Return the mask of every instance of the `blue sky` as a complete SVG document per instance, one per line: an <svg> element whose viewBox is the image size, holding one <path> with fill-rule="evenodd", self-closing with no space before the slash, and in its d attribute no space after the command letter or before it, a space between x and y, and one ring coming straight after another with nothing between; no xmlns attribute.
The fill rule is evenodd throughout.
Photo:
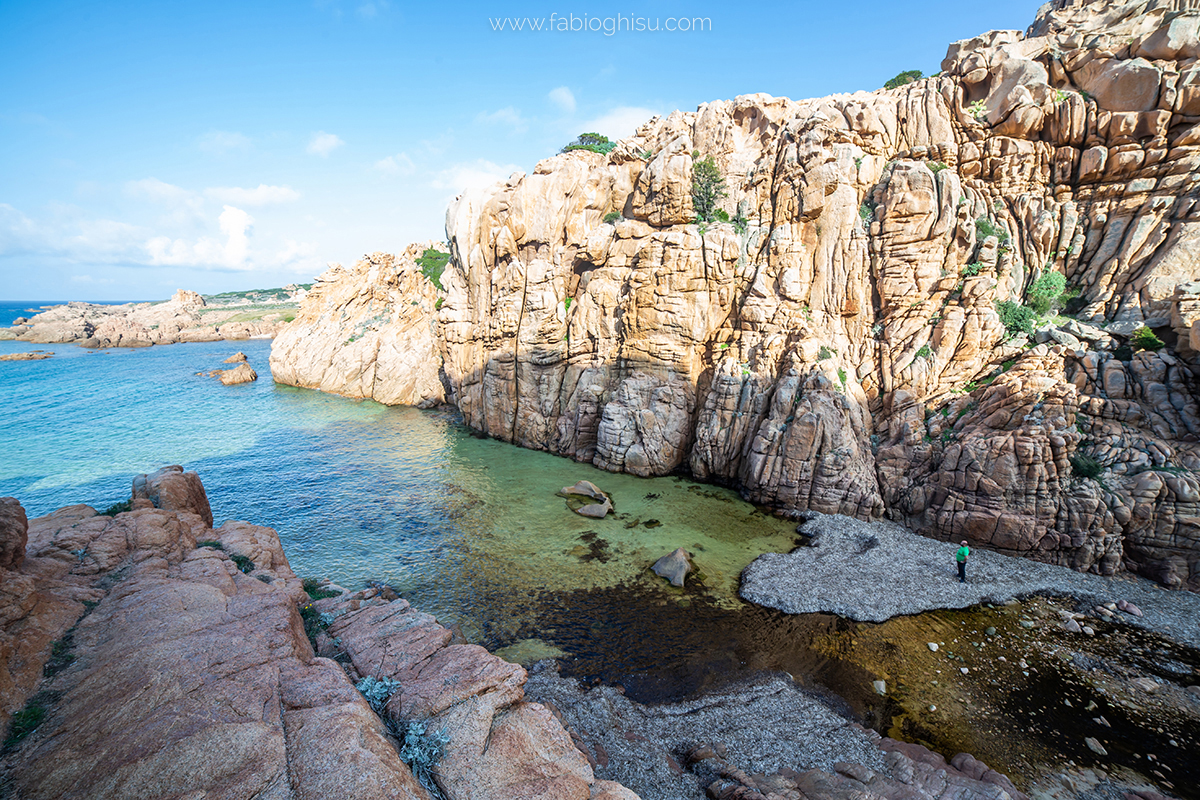
<svg viewBox="0 0 1200 800"><path fill-rule="evenodd" d="M331 262L350 263L367 251L396 251L412 240L444 238L444 207L460 190L531 168L584 130L622 137L651 115L753 92L801 98L877 87L903 69L938 70L948 43L995 28L1025 28L1034 18L1036 2L952 3L837 3L669 2L581 3L402 3L395 0L330 0L113 3L5 0L0 10L0 300L93 299L160 299L183 287L207 293L308 282ZM642 17L661 28L678 18L710 20L691 32L494 31L500 19L542 19L546 28L552 15L579 18Z"/></svg>

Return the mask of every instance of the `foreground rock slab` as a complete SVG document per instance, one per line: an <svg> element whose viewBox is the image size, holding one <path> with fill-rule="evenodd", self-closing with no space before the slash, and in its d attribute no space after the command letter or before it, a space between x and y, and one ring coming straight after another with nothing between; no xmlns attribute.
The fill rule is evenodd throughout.
<svg viewBox="0 0 1200 800"><path fill-rule="evenodd" d="M786 554L771 553L759 557L742 572L740 595L746 600L789 613L829 612L860 621L880 622L898 615L914 614L937 608L964 608L984 602L999 603L1039 594L1072 595L1088 608L1113 601L1133 602L1143 616L1122 612L1122 620L1192 646L1200 646L1200 595L1189 592L1170 592L1146 580L1130 576L1112 577L1080 573L1067 568L975 549L968 560L966 585L958 582L954 553L959 545L922 537L894 523L864 521L842 516L811 514L798 531L810 537L810 544Z"/></svg>

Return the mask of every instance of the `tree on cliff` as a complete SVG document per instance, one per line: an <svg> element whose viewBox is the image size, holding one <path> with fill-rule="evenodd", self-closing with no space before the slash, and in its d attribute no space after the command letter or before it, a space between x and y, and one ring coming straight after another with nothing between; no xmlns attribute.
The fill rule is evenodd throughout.
<svg viewBox="0 0 1200 800"><path fill-rule="evenodd" d="M612 142L605 136L598 133L589 132L580 134L576 139L562 148L561 152L564 153L576 150L585 150L605 154L616 148L616 142Z"/></svg>
<svg viewBox="0 0 1200 800"><path fill-rule="evenodd" d="M909 70L900 73L888 81L884 85L884 89L894 89L921 79L924 77L922 71L918 70Z"/></svg>
<svg viewBox="0 0 1200 800"><path fill-rule="evenodd" d="M711 155L706 158L694 161L693 167L692 190L693 207L697 215L697 222L711 222L722 216L728 219L727 215L719 215L717 205L720 200L727 196L725 182Z"/></svg>

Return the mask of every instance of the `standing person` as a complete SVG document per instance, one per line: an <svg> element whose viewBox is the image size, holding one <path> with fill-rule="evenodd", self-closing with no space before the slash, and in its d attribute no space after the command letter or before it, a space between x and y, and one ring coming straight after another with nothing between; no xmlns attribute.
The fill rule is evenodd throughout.
<svg viewBox="0 0 1200 800"><path fill-rule="evenodd" d="M956 552L956 556L959 578L960 583L966 583L966 563L970 553L967 541L963 540L960 547Z"/></svg>

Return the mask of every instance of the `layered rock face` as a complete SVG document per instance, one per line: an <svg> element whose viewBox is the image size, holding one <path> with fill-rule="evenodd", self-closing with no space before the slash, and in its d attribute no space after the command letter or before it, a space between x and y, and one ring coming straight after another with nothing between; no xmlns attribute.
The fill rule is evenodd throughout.
<svg viewBox="0 0 1200 800"><path fill-rule="evenodd" d="M36 343L75 343L89 347L141 347L160 344L244 339L273 336L287 324L286 319L306 293L297 286L282 305L264 309L237 303L209 306L199 293L181 289L168 301L161 303L134 303L115 306L76 302L54 307L33 316L10 328L0 328L0 338Z"/></svg>
<svg viewBox="0 0 1200 800"><path fill-rule="evenodd" d="M133 511L108 518L81 504L29 521L15 499L0 498L0 733L8 736L0 761L0 782L13 798L89 797L358 798L365 800L430 800L431 793L407 767L389 730L351 680L368 676L399 681L387 713L402 726L421 721L450 740L432 775L445 800L532 798L567 800L637 800L624 786L597 778L561 724L541 705L523 700L524 670L475 646L453 643L451 632L392 596L390 602L373 589L321 601L319 613L290 568L274 529L230 521L214 530L207 497L197 475L170 467L134 480ZM319 633L319 642L347 665L314 654L302 615L309 615L338 638Z"/></svg>
<svg viewBox="0 0 1200 800"><path fill-rule="evenodd" d="M453 257L442 279L447 299L436 315L436 349L453 401L473 428L507 441L635 475L662 475L677 469L740 488L748 499L785 510L893 517L921 531L1102 573L1131 568L1173 586L1200 588L1200 417L1196 405L1200 334L1200 237L1195 194L1200 156L1200 49L1195 12L1160 1L1056 3L1046 4L1028 31L995 31L950 46L941 75L892 90L800 101L753 94L650 120L608 154L577 151L548 159L485 192L463 195L448 209L447 233ZM1022 303L1039 280L1054 273L1079 292L1066 317L1047 315L1038 323L1037 346L1002 320L997 303ZM692 198L694 163L712 156L728 188L720 208L733 221L698 224ZM1133 353L1129 338L1146 325L1167 347ZM339 293L374 291L359 274Z"/></svg>
<svg viewBox="0 0 1200 800"><path fill-rule="evenodd" d="M399 258L380 253L367 256L349 269L335 265L317 279L293 324L273 341L270 363L273 376L277 382L323 390L351 397L373 399L382 403L431 407L444 401L444 392L440 377L440 358L434 343L433 317L439 294L435 286L423 276L415 261L427 249L440 247L435 241L409 245Z"/></svg>

